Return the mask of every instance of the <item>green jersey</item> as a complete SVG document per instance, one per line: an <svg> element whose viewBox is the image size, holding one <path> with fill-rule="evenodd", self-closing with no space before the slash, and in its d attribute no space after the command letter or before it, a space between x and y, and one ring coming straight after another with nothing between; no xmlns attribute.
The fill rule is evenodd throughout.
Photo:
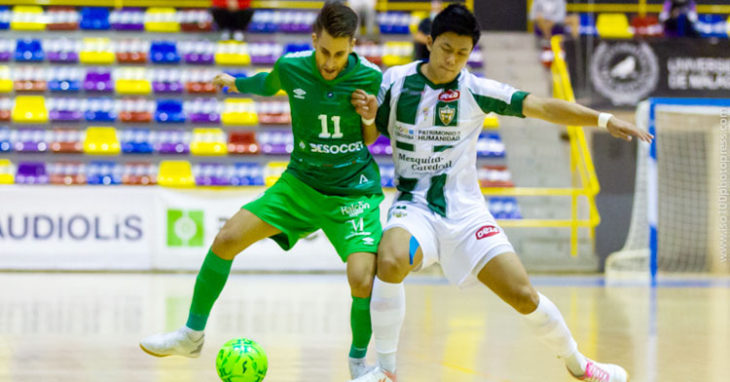
<svg viewBox="0 0 730 382"><path fill-rule="evenodd" d="M291 108L294 145L287 171L309 186L326 195L350 195L381 194L380 176L378 168L363 140L360 116L351 104L351 94L358 88L376 96L383 76L378 67L352 52L345 68L333 81L324 80L317 68L314 51L305 51L285 55L278 60L270 73L260 73L252 77L236 79L236 87L240 92L269 96L282 89L288 94Z"/></svg>

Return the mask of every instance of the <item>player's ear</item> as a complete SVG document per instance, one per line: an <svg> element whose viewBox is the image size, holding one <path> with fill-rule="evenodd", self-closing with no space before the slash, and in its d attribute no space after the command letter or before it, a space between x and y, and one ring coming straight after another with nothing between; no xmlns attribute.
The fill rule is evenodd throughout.
<svg viewBox="0 0 730 382"><path fill-rule="evenodd" d="M432 51L433 43L434 42L432 36L430 35L427 36L427 41L426 45L429 52Z"/></svg>
<svg viewBox="0 0 730 382"><path fill-rule="evenodd" d="M356 43L357 39L353 37L353 38L350 39L350 49L353 50Z"/></svg>
<svg viewBox="0 0 730 382"><path fill-rule="evenodd" d="M317 42L317 35L314 31L311 35L312 39L312 43L315 48L316 48Z"/></svg>

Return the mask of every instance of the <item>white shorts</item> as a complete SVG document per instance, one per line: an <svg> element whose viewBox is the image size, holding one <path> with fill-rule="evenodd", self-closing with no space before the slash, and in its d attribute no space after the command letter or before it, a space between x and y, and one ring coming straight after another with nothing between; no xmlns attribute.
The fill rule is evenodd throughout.
<svg viewBox="0 0 730 382"><path fill-rule="evenodd" d="M390 209L384 231L397 227L405 229L418 241L423 254L423 260L417 271L439 262L446 277L452 283L462 287L477 281L476 277L483 267L493 258L504 253L515 252L505 233L497 224L486 205L477 205L467 214L454 218L445 218L433 212L426 207L415 203L401 201L393 204Z"/></svg>

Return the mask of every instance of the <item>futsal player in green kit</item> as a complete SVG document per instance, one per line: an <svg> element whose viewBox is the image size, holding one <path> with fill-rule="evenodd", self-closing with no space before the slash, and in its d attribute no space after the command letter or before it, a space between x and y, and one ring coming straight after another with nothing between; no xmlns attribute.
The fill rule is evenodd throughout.
<svg viewBox="0 0 730 382"><path fill-rule="evenodd" d="M368 371L364 359L372 332L370 318L369 303L375 268L375 255L381 236L379 205L383 199L379 170L367 147L378 136L374 123L377 103L374 95L378 92L382 77L379 68L353 52L354 34L358 24L357 15L342 3L326 3L317 18L312 35L314 50L288 54L279 59L270 73L261 73L249 78L235 78L226 74L215 76L214 83L220 87L228 87L232 91L270 96L282 89L288 94L291 107L294 147L288 167L279 180L259 198L245 205L228 221L217 235L204 261L197 277L187 323L177 331L150 336L140 342L141 349L154 356L182 355L188 357L198 357L202 347L206 322L213 305L225 285L234 257L252 244L266 238L272 238L285 250L289 250L298 240L321 228L347 267L347 275L352 294L351 321L353 339L349 354L351 374L354 378Z"/></svg>

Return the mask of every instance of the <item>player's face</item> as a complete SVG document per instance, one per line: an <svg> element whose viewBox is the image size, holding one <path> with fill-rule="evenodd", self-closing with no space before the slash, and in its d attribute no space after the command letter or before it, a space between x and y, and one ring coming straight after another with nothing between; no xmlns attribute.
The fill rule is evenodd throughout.
<svg viewBox="0 0 730 382"><path fill-rule="evenodd" d="M459 35L453 32L446 32L438 36L435 41L429 35L427 45L430 52L429 67L440 82L451 82L465 66L473 47L473 42L471 36Z"/></svg>
<svg viewBox="0 0 730 382"><path fill-rule="evenodd" d="M345 68L348 58L354 47L355 39L347 37L332 37L325 29L318 35L315 33L312 34L313 44L315 51L315 56L317 67L323 78L328 81L335 79L340 72Z"/></svg>

